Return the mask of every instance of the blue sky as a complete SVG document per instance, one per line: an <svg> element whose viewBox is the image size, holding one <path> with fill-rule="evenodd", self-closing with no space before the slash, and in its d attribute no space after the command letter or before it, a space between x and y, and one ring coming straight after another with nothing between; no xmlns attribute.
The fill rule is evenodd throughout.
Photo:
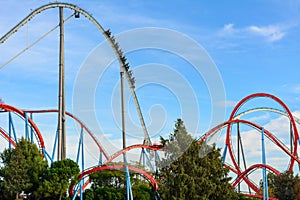
<svg viewBox="0 0 300 200"><path fill-rule="evenodd" d="M195 129L198 136L210 128L210 120L214 106L224 106L227 118L235 104L241 99L250 94L258 92L264 92L274 94L283 100L294 113L300 110L299 54L300 50L300 2L295 0L279 1L280 0L225 1L126 1L66 1L76 5L89 12L105 29L109 28L114 35L121 34L138 28L155 27L170 29L188 37L202 46L215 64L223 81L226 96L223 102L217 105L212 103L208 88L203 78L199 77L186 61L166 52L147 49L128 53L127 57L135 74L141 76L135 76L137 84L150 80L151 75L144 80L143 72L149 63L161 64L177 73L190 85L196 100L189 102L189 96L181 97L183 90L180 94L172 93L172 89L180 85L181 81L167 82L174 84L163 87L161 83L144 85L137 89L137 92L146 123L150 129L150 135L157 138L160 134L165 136L173 130L174 121L181 116L182 109L192 109L187 105L197 104L200 115L199 119L190 119L186 120L188 131L190 126L199 126ZM58 30L55 30L33 47L0 70L0 97L7 103L26 109L57 108L57 100ZM67 109L72 112L72 104L75 84L78 73L88 57L104 42L104 38L93 25L85 17L78 19L71 18L65 23L66 57L66 83ZM119 131L120 121L115 105L118 105L118 65L114 60L99 80L95 93L97 120L101 127L101 134L97 132L97 137L103 139L103 134L107 141L114 141L112 152L120 145ZM59 23L57 9L52 9L39 14L4 43L0 45L0 62L1 66L29 44L33 42ZM2 0L0 12L0 35L2 36L34 9L49 2L45 1L29 1L23 2ZM129 144L137 142L142 138L131 136L137 133L132 128L139 126L133 103L129 98L127 111L131 118L129 128L132 133L129 137ZM278 120L276 116L263 113L252 117L260 118L262 124L267 124L267 120ZM42 117L37 119L45 131L51 132L45 127L53 122L53 118ZM152 74L153 78L157 81L165 74L157 70L158 75ZM261 105L274 106L268 100L256 103ZM69 10L65 9L65 17L73 13ZM181 105L180 99L186 103ZM251 105L256 106L255 102Z"/></svg>

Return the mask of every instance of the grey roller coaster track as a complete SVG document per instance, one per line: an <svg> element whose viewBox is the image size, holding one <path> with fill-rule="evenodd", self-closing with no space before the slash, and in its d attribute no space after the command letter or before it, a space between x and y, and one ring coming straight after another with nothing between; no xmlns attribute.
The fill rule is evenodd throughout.
<svg viewBox="0 0 300 200"><path fill-rule="evenodd" d="M238 119L245 115L253 112L262 111L267 111L280 114L285 116L288 117L288 113L281 110L267 107L257 107L259 108L250 109L240 113L238 115L234 116L234 119ZM296 117L293 114L294 120L295 118L296 123L300 124L300 119Z"/></svg>
<svg viewBox="0 0 300 200"><path fill-rule="evenodd" d="M145 124L143 116L140 107L134 88L134 82L133 84L131 80L131 76L128 71L129 70L125 70L125 67L126 63L122 60L122 56L124 56L119 53L119 49L116 46L114 41L113 40L106 32L100 24L95 18L93 18L91 14L75 5L67 3L60 3L56 2L58 3L50 3L42 6L33 11L25 18L2 37L0 39L0 44L3 43L23 26L35 16L45 10L52 8L61 7L70 9L75 11L83 15L84 16L93 23L97 27L107 40L109 43L119 63L121 72L125 72L127 81L128 82L131 93L134 100L138 115L144 134L144 144L150 145L152 144L147 130Z"/></svg>
<svg viewBox="0 0 300 200"><path fill-rule="evenodd" d="M280 114L284 116L288 117L288 113L281 110L268 107L259 107L251 109L250 109L240 113L234 116L234 119L240 119L241 117L250 113L261 111L267 111ZM300 119L293 115L295 122L300 125ZM216 131L213 135L217 135L221 132L222 128L221 128L217 130ZM201 138L205 135L204 133L204 135L199 138Z"/></svg>

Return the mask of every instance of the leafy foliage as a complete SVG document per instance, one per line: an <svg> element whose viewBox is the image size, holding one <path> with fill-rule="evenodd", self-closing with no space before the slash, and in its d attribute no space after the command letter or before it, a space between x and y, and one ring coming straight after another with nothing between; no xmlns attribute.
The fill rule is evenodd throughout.
<svg viewBox="0 0 300 200"><path fill-rule="evenodd" d="M170 134L170 138L166 140L163 138L161 139L165 149L166 158L162 162L162 166L160 170L160 192L162 199L182 199L180 200L189 199L214 199L218 200L223 199L242 199L241 195L237 194L229 183L230 178L227 177L229 170L223 166L220 154L220 150L215 148L215 146L210 147L203 143L200 145L187 133L182 120L178 119L175 125L174 133ZM206 154L202 155L204 148L206 153Z"/></svg>
<svg viewBox="0 0 300 200"><path fill-rule="evenodd" d="M52 199L62 199L63 197L67 197L67 191L71 183L77 183L79 175L79 167L74 161L67 159L61 161L57 161L51 164L49 169L47 161L43 159L43 156L36 145L23 138L18 143L17 147L13 149L5 149L0 155L1 162L3 166L0 169L0 200L7 200L23 198L32 200L39 199L43 200Z"/></svg>
<svg viewBox="0 0 300 200"><path fill-rule="evenodd" d="M4 150L4 152L0 154L0 158L3 165L0 169L0 176L3 180L1 184L1 196L3 196L3 199L18 199L19 194L23 193L27 195L29 199L36 199L36 190L39 184L41 179L44 172L47 168L47 161L43 160L43 156L38 149L36 145L22 138L19 142L17 147L13 149L8 149Z"/></svg>
<svg viewBox="0 0 300 200"><path fill-rule="evenodd" d="M61 199L64 197L66 197L66 193L71 184L75 184L78 183L79 179L78 180L80 170L78 164L73 161L70 159L63 159L65 160L57 161L52 163L50 168L45 172L43 181L42 182L39 187L39 194L45 199Z"/></svg>
<svg viewBox="0 0 300 200"><path fill-rule="evenodd" d="M300 179L298 175L294 176L293 172L287 171L278 176L274 175L276 174L270 173L268 175L268 186L269 196L274 197L280 200L289 200L300 199Z"/></svg>

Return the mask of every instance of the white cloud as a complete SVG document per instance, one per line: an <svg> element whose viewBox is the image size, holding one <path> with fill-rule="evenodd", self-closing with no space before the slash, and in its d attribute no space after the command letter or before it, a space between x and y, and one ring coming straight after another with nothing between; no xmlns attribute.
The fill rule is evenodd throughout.
<svg viewBox="0 0 300 200"><path fill-rule="evenodd" d="M288 31L292 26L280 24L274 24L263 26L254 25L238 28L232 23L228 23L230 24L225 24L221 30L220 30L218 35L222 37L247 38L247 39L252 38L255 36L258 36L262 38L268 42L274 42L278 41L282 39L287 35Z"/></svg>
<svg viewBox="0 0 300 200"><path fill-rule="evenodd" d="M234 26L234 24L230 23L229 24L225 24L223 28L223 31L229 33L233 33L231 32L235 31Z"/></svg>
<svg viewBox="0 0 300 200"><path fill-rule="evenodd" d="M272 42L280 40L286 35L286 31L285 33L284 28L278 25L271 25L267 26L251 26L246 29L250 31L249 32L262 36L268 41Z"/></svg>
<svg viewBox="0 0 300 200"><path fill-rule="evenodd" d="M293 85L295 86L291 86L291 92L295 93L296 94L300 94L300 85Z"/></svg>

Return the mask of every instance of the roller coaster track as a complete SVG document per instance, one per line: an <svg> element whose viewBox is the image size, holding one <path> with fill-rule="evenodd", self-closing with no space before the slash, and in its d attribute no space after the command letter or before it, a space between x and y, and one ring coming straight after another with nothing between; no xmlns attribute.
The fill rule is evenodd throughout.
<svg viewBox="0 0 300 200"><path fill-rule="evenodd" d="M82 173L81 173L79 178L82 179L86 176L92 173L103 170L124 170L124 166L122 165L103 165L101 166L97 166L87 169ZM156 180L149 174L145 171L139 168L129 165L128 166L129 170L140 174L142 175L149 180L152 186L155 190L158 190L158 184Z"/></svg>
<svg viewBox="0 0 300 200"><path fill-rule="evenodd" d="M72 114L68 112L66 112L66 115L70 117L76 121L76 122L80 124L80 125L91 137L94 141L98 147L100 152L104 155L107 160L109 157L108 153L105 150L102 146L100 142L87 126L78 118ZM58 113L58 110L56 109L51 109L49 110L24 110L25 112L30 113Z"/></svg>
<svg viewBox="0 0 300 200"><path fill-rule="evenodd" d="M245 170L242 172L241 168L237 163L233 150L231 138L231 126L234 124L245 124L252 127L260 132L264 131L264 135L272 142L284 152L287 154L290 159L288 170L291 171L295 162L300 163L300 160L297 154L297 148L299 140L298 130L296 124L300 124L300 119L292 115L291 111L289 109L284 102L275 96L270 94L264 93L256 93L248 96L241 100L234 108L230 116L229 120L222 123L216 126L210 130L200 138L198 142L199 144L203 141L208 139L216 134L220 133L222 129L227 129L225 141L224 157L226 154L226 149L228 149L230 158L232 162L233 166L224 163L225 166L230 169L233 173L237 174L237 179L233 183L234 187L240 184L241 180L244 180L247 185L257 193L261 192L258 186L254 184L248 176L253 171L259 168L264 168L269 170L275 174L279 176L280 172L271 166L264 164L256 164L249 167L245 166ZM273 134L259 125L249 121L240 119L242 117L247 114L259 111L267 111L280 114L280 115L288 117L291 125L291 134L293 134L292 138L293 144L291 141L291 148L289 148L279 139ZM284 111L277 109L266 107L259 107L247 110L239 113L239 109L248 101L254 98L262 98L260 97L268 98L273 100L282 106ZM249 195L246 196L252 196L249 189Z"/></svg>
<svg viewBox="0 0 300 200"><path fill-rule="evenodd" d="M83 15L97 27L107 40L109 43L119 63L121 72L125 72L127 81L137 110L138 115L144 134L144 144L150 145L152 144L147 130L145 124L144 120L137 97L135 92L134 79L130 70L129 72L129 66L123 53L115 39L111 34L109 30L105 31L98 21L90 14L84 10L80 8L75 5L67 3L61 3L55 2L57 3L50 3L42 6L38 8L33 11L26 17L8 32L4 36L0 38L0 43L3 43L29 21L38 14L45 10L58 7L67 8L79 13Z"/></svg>
<svg viewBox="0 0 300 200"><path fill-rule="evenodd" d="M128 151L133 150L131 149L143 148L155 151L157 150L161 150L162 146L158 145L154 145L150 146L142 144L139 144L135 145L129 146L119 151L114 154L102 164L106 164L113 161L116 158L122 154L126 153Z"/></svg>
<svg viewBox="0 0 300 200"><path fill-rule="evenodd" d="M250 113L261 111L267 111L280 114L284 116L288 117L288 113L281 110L267 107L259 107L251 109L250 109L235 115L234 118L235 119L239 119L243 116ZM296 123L299 124L300 124L300 119L293 115L293 119L294 118Z"/></svg>
<svg viewBox="0 0 300 200"><path fill-rule="evenodd" d="M233 120L240 107L248 101L254 98L264 97L267 98L271 99L280 104L286 112L291 123L293 131L294 137L294 147L292 152L293 156L291 158L288 170L291 171L294 165L295 159L296 157L298 160L297 155L297 151L299 136L295 120L291 112L284 102L280 99L273 95L265 93L256 93L248 96L242 99L234 108L230 116L229 121ZM240 169L236 161L231 144L230 134L231 130L231 124L229 124L227 128L226 139L226 145L228 146L229 154L235 167L238 171L240 174Z"/></svg>
<svg viewBox="0 0 300 200"><path fill-rule="evenodd" d="M124 165L97 165L84 170L79 176L79 179L82 180L90 174L94 173L98 171L113 170L124 170ZM137 173L141 175L148 180L151 184L153 189L157 191L159 189L157 181L154 179L152 175L151 175L147 172L141 169L134 166L128 165L128 169L133 172ZM74 195L75 187L76 189L75 185L71 185L70 190L70 195L72 196ZM89 179L82 187L84 190L90 183ZM79 183L77 186L77 192L79 188Z"/></svg>
<svg viewBox="0 0 300 200"><path fill-rule="evenodd" d="M41 133L38 128L37 126L29 116L28 118L28 122L31 126L33 128L38 145L40 149L44 152L45 148L44 140ZM26 118L26 113L24 111L12 106L5 104L0 104L0 109L5 112L11 112L15 113L20 116L24 119ZM10 140L9 140L10 142L12 141Z"/></svg>
<svg viewBox="0 0 300 200"><path fill-rule="evenodd" d="M236 187L239 182L245 177L253 170L260 168L265 168L271 171L278 176L281 174L279 171L271 166L263 164L256 164L254 165L253 165L248 168L238 176L238 177L234 182L232 185L234 186L232 187Z"/></svg>
<svg viewBox="0 0 300 200"><path fill-rule="evenodd" d="M15 148L17 144L16 143L9 135L10 134L6 134L8 133L0 127L0 130L1 136L9 142L11 143L9 144L12 144Z"/></svg>
<svg viewBox="0 0 300 200"><path fill-rule="evenodd" d="M198 141L199 145L203 140L205 140L211 135L215 132L219 130L227 127L227 128L233 124L238 123L242 123L250 126L256 129L261 131L262 129L262 127L261 126L247 120L233 119L234 120L227 121L220 124L215 127L205 134L205 136ZM298 157L289 151L289 149L285 146L271 133L268 130L264 129L264 134L275 144L288 155L291 159L300 163L300 161ZM258 188L254 185L248 179L244 179L247 183L255 192L259 192L261 190ZM238 176L242 173L239 167L234 166L235 168L235 170L238 175ZM232 160L233 164L235 162L236 164L236 160ZM228 147L228 149L232 148L233 147Z"/></svg>

